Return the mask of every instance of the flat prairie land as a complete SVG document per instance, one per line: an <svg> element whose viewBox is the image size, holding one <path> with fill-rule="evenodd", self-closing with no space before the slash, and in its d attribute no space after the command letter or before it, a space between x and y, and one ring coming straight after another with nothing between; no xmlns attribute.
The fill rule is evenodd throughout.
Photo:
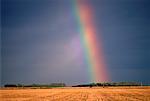
<svg viewBox="0 0 150 101"><path fill-rule="evenodd" d="M31 89L27 88L21 89L1 89L0 92L0 101L150 101L150 87L104 87L106 88L99 87L87 88L89 87L84 88L80 87L76 88L70 87L66 87L64 88L60 88L42 89Z"/></svg>

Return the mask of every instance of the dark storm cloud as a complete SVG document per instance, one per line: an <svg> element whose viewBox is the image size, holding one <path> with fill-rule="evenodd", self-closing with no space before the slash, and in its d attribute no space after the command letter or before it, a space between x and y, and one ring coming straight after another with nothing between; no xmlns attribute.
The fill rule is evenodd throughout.
<svg viewBox="0 0 150 101"><path fill-rule="evenodd" d="M2 1L3 8L2 15L2 25L3 30L2 35L2 45L3 43L2 52L2 63L3 69L2 67L3 72L2 73L3 77L2 78L3 84L10 83L40 83L63 82L67 82L71 84L71 82L75 82L86 81L85 73L75 77L75 73L79 71L86 71L82 68L79 68L78 64L72 62L72 55L67 55L70 53L63 47L67 46L75 35L76 32L74 28L74 24L72 24L72 19L71 15L69 2L47 1L20 1L16 1ZM81 75L83 80L79 78ZM78 78L80 79L77 80L74 78Z"/></svg>
<svg viewBox="0 0 150 101"><path fill-rule="evenodd" d="M79 57L75 57L73 53L73 49L70 48L71 41L77 37L76 28L75 17L73 17L73 7L71 0L2 0L2 10L1 14L2 24L2 32L1 37L2 46L1 50L2 60L2 84L11 83L43 83L60 82L64 82L68 84L83 83L88 82L87 71L83 64L79 64ZM95 16L96 28L101 35L97 35L101 37L103 43L104 51L106 57L106 61L110 75L113 81L141 81L147 83L149 82L148 77L150 77L149 70L150 72L150 19L149 21L150 15L149 11L150 7L150 2L146 0L92 0L91 4L93 8Z"/></svg>
<svg viewBox="0 0 150 101"><path fill-rule="evenodd" d="M127 80L143 81L148 83L149 81L147 78L150 76L148 71L150 71L150 45L149 47L150 41L150 19L149 21L150 15L149 11L150 7L150 2L145 0L145 1L141 0L135 1L137 0L126 0L128 1L122 0L114 0L117 2L109 2L105 1L97 3L95 4L99 4L99 6L95 6L96 10L96 18L97 26L100 27L100 30L103 37L102 39L104 43L104 47L108 65L110 72L112 76L113 80L118 79L119 81L124 80L129 81Z"/></svg>

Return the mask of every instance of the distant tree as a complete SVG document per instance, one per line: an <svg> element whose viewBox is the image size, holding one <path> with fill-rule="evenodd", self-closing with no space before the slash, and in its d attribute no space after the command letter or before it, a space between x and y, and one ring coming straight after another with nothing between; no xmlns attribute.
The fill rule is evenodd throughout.
<svg viewBox="0 0 150 101"><path fill-rule="evenodd" d="M8 84L4 85L4 87L17 87L17 85L13 84Z"/></svg>

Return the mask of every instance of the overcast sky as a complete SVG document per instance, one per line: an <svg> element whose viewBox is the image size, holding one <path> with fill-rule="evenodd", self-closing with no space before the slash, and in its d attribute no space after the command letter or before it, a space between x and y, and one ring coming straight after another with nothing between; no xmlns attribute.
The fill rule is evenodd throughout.
<svg viewBox="0 0 150 101"><path fill-rule="evenodd" d="M89 76L87 68L81 61L81 56L82 54L79 49L79 37L77 33L76 17L74 15L74 3L70 0L2 0L1 4L1 19L2 23L1 44L2 44L1 51L1 55L2 59L1 64L1 72L2 84L11 83L21 83L25 84L40 83L44 83L63 82L70 85L89 82ZM150 15L150 0L89 0L90 4L92 5L94 17L95 24L97 32L101 32L101 35L97 35L97 37L100 37L102 43L105 59L106 64L110 75L111 81L135 81L147 83L150 83Z"/></svg>

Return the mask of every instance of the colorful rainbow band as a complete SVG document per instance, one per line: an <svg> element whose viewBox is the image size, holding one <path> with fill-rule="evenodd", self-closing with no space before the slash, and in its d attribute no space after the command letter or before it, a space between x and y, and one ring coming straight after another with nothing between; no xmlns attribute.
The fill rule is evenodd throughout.
<svg viewBox="0 0 150 101"><path fill-rule="evenodd" d="M93 19L94 19L92 15L93 15L92 11L92 7L91 6L88 2L87 0L74 0L74 8L77 21L78 28L78 32L80 35L80 40L83 48L84 54L85 59L87 68L90 75L90 82L104 82L108 81L108 77L106 71L106 66L104 60L105 60L103 55L102 48L100 40L99 41L95 38L97 38L96 34L96 30L94 24L95 26Z"/></svg>

